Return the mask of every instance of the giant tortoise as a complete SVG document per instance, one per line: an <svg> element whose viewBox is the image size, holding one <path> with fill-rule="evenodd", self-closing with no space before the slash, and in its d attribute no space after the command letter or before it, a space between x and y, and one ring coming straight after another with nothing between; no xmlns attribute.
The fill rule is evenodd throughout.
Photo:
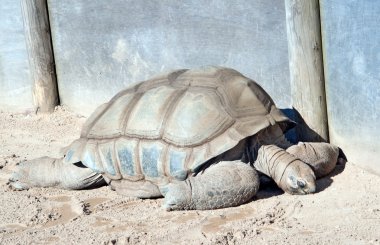
<svg viewBox="0 0 380 245"><path fill-rule="evenodd" d="M336 165L338 154L338 148L326 143L302 143L292 146L283 134L295 124L277 108L268 94L255 82L232 69L220 67L208 67L194 70L179 70L144 81L120 92L108 102L98 107L85 123L79 138L66 148L63 158L57 159L44 157L20 164L10 179L10 185L15 189L22 190L31 187L56 187L68 189L79 189L92 188L107 183L117 192L124 195L142 198L165 197L163 207L168 210L189 209L213 209L240 205L252 199L259 187L258 171L273 179L283 191L293 194L305 194L315 192L316 188L315 175L322 176L329 173Z"/></svg>

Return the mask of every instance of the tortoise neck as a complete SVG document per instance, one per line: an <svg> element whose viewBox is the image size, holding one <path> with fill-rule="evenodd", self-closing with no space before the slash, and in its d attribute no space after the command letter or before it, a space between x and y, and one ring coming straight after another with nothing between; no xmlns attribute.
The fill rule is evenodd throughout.
<svg viewBox="0 0 380 245"><path fill-rule="evenodd" d="M268 145L275 145L283 149L286 149L294 144L287 140L284 134L281 129L278 125L274 125L266 128L262 130L258 133L252 136L247 140L245 152L243 157L248 160L252 165L257 158L258 152L261 146Z"/></svg>

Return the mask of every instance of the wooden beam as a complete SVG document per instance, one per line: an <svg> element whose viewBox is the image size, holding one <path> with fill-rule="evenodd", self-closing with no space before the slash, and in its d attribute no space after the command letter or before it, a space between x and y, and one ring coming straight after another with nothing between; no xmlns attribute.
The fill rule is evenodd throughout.
<svg viewBox="0 0 380 245"><path fill-rule="evenodd" d="M46 113L53 112L55 107L59 103L58 95L58 91L55 71L53 51L52 47L50 29L47 6L47 0L21 0L21 5L23 17L25 34L26 38L26 43L29 59L30 68L34 83L33 88L34 105L37 112L41 112Z"/></svg>
<svg viewBox="0 0 380 245"><path fill-rule="evenodd" d="M296 129L299 140L306 141L328 141L328 127L326 101L323 67L322 47L320 26L319 5L318 0L285 0L287 33L288 41L289 63L293 106L302 118L298 120L299 124Z"/></svg>

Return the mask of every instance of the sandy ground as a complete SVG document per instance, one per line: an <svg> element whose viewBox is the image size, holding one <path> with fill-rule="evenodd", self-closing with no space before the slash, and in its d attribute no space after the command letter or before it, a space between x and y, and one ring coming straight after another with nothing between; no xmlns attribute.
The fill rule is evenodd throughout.
<svg viewBox="0 0 380 245"><path fill-rule="evenodd" d="M26 191L13 191L5 184L16 163L46 155L56 157L60 156L59 150L79 136L80 129L85 119L71 113L60 106L56 112L49 116L0 112L0 244L380 244L380 177L370 174L350 163L339 165L331 175L318 181L318 190L316 194L304 196L293 196L283 193L273 186L262 189L252 201L242 206L211 211L187 211L167 212L160 208L162 199L142 200L120 196L107 187L92 190L70 191L48 188L37 188Z"/></svg>

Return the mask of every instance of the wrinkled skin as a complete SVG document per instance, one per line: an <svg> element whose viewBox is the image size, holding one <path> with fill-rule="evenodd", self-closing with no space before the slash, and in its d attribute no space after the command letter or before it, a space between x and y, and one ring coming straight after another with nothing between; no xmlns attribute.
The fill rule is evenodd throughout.
<svg viewBox="0 0 380 245"><path fill-rule="evenodd" d="M289 144L279 130L275 127L265 131L261 137L276 142L276 145L262 145L257 152L257 157L253 169L249 164L239 161L223 161L210 166L203 172L195 176L190 176L184 181L177 181L161 186L157 186L148 181L136 182L124 180L118 181L107 181L119 194L144 198L165 196L163 208L169 211L185 209L211 209L222 208L240 205L251 200L258 190L259 184L258 171L273 179L282 190L290 194L297 194L301 195L316 192L316 172L318 177L325 175L335 167L338 155L338 148L326 143L302 143L290 147L285 150L277 145L284 147ZM93 188L106 183L102 176L81 164L64 164L61 159L44 157L20 164L17 171L11 176L10 185L17 190L27 189L34 186L43 187L55 187L67 189L80 189ZM263 144L268 143L261 139L258 143ZM276 136L271 139L267 134Z"/></svg>
<svg viewBox="0 0 380 245"><path fill-rule="evenodd" d="M286 149L287 152L293 155L297 158L311 167L315 174L316 178L320 178L327 175L335 168L339 154L339 148L333 145L326 143L316 143L304 142L300 142L296 145L293 145Z"/></svg>
<svg viewBox="0 0 380 245"><path fill-rule="evenodd" d="M174 184L170 184L164 188L165 201L163 206L167 211L178 210L198 209L203 210L236 206L247 202L252 199L257 192L259 187L259 180L257 172L248 165L239 161L234 161L232 162L221 162L206 169L204 173L195 177L189 178L185 181ZM216 180L224 180L222 181L214 181Z"/></svg>
<svg viewBox="0 0 380 245"><path fill-rule="evenodd" d="M235 206L250 201L259 188L258 171L273 179L281 189L292 194L307 194L315 191L315 178L328 174L335 166L337 156L335 148L325 144L300 144L293 147L285 138L283 133L295 124L281 112L267 93L255 82L232 69L220 67L206 67L193 70L177 70L135 85L120 92L108 102L98 107L83 126L80 138L74 141L65 151L65 157L56 159L45 157L20 164L10 180L10 185L17 190L27 189L34 186L73 189L93 188L106 183L119 194L142 198L153 198L165 196L164 208L168 210L187 209L211 209Z"/></svg>
<svg viewBox="0 0 380 245"><path fill-rule="evenodd" d="M296 194L300 195L314 193L316 190L316 179L314 173L311 168L307 165L300 161L295 161L288 166L283 174L284 178L280 183L281 186L284 191L290 194ZM303 173L300 175L297 173Z"/></svg>
<svg viewBox="0 0 380 245"><path fill-rule="evenodd" d="M259 186L259 179L256 170L272 178L282 190L290 194L297 194L301 195L316 192L316 176L313 169L317 171L318 177L324 175L335 167L338 155L338 148L326 143L316 143L308 144L306 148L304 143L300 143L285 150L275 145L264 145L259 148L253 169L250 165L237 160L221 162L211 166L196 176L190 176L184 181L176 181L169 184L157 187L148 181L143 182L119 181L107 181L119 194L146 198L165 196L163 208L169 211L185 209L212 209L236 206L251 200L258 190ZM101 175L96 173L80 164L64 164L61 159L55 159L44 157L20 164L17 171L13 174L10 180L10 185L17 190L27 189L34 186L43 187L55 187L67 189L82 189L91 188L105 184L104 180ZM279 145L283 145L288 143L280 141Z"/></svg>

